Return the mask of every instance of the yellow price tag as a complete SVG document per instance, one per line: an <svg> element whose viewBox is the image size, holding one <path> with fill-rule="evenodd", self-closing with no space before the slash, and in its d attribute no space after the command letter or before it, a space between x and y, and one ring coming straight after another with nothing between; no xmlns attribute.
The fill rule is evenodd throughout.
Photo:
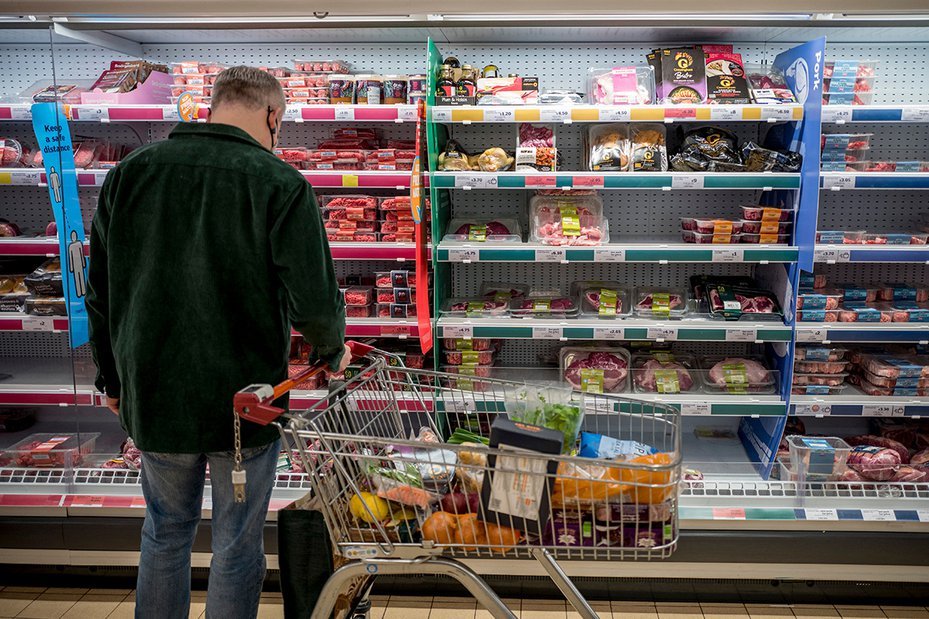
<svg viewBox="0 0 929 619"><path fill-rule="evenodd" d="M8 172L0 173L0 185L8 185L12 184L12 174Z"/></svg>
<svg viewBox="0 0 929 619"><path fill-rule="evenodd" d="M342 176L342 187L359 187L359 176L350 174L346 174Z"/></svg>

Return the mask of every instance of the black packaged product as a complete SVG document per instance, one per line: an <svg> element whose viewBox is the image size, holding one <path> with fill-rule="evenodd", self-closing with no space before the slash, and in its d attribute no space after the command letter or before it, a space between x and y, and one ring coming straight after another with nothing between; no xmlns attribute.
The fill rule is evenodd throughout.
<svg viewBox="0 0 929 619"><path fill-rule="evenodd" d="M799 172L802 162L802 157L799 153L791 151L777 151L764 148L759 146L753 142L747 142L742 149L742 158L746 171L755 172L771 171L776 172Z"/></svg>
<svg viewBox="0 0 929 619"><path fill-rule="evenodd" d="M716 127L702 127L686 133L681 142L679 150L671 159L671 168L676 171L728 171L742 166L742 162L737 139L734 135L727 131Z"/></svg>
<svg viewBox="0 0 929 619"><path fill-rule="evenodd" d="M42 296L59 297L63 296L62 277L59 258L55 258L47 261L29 275L25 277L24 283L30 292L36 295Z"/></svg>
<svg viewBox="0 0 929 619"><path fill-rule="evenodd" d="M783 314L776 297L771 293L766 291L707 281L705 289L711 316L732 320L746 319L757 320L768 320L783 319Z"/></svg>
<svg viewBox="0 0 929 619"><path fill-rule="evenodd" d="M757 283L753 278L746 276L718 276L694 275L690 277L692 297L697 303L696 312L701 313L710 313L706 289L708 283L717 284L724 284L729 286L754 289L752 288L757 288Z"/></svg>

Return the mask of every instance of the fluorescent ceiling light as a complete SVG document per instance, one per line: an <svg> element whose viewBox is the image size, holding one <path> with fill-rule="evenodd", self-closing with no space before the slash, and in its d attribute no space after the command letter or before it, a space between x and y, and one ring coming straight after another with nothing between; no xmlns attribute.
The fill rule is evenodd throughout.
<svg viewBox="0 0 929 619"><path fill-rule="evenodd" d="M328 15L324 17L316 17L312 15L307 16L255 17L251 16L243 17L212 17L206 16L184 17L157 17L135 16L114 17L110 16L85 16L69 19L73 23L127 24L152 25L188 25L192 23L214 25L239 25L243 23L256 24L316 24L394 22L410 22L415 20L409 15Z"/></svg>
<svg viewBox="0 0 929 619"><path fill-rule="evenodd" d="M529 15L505 14L448 14L435 17L448 21L485 21L498 22L583 21L702 21L710 22L729 21L750 21L797 20L811 20L813 15L809 13L759 14L713 14L703 13L701 14L591 14L587 15L569 14L551 14Z"/></svg>

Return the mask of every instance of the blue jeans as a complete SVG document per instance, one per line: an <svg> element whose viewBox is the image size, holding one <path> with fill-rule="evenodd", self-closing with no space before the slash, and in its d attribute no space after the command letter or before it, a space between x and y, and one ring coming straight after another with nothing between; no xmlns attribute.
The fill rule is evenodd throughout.
<svg viewBox="0 0 929 619"><path fill-rule="evenodd" d="M246 502L235 504L231 476L234 465L233 452L216 452L204 454L175 454L142 452L142 486L147 508L143 527L136 597L136 619L187 619L190 605L191 551L201 515L206 466L209 462L212 499L212 552L205 617L213 619L254 619L257 615L265 568L263 533L274 480L279 450L279 440L267 446L242 450L243 466L247 473Z"/></svg>

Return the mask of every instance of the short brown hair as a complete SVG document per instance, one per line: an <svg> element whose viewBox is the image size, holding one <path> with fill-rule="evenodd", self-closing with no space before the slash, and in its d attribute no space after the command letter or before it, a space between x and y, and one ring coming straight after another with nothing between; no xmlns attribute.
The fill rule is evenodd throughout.
<svg viewBox="0 0 929 619"><path fill-rule="evenodd" d="M235 66L221 72L214 83L212 94L212 107L216 108L227 103L240 104L252 109L264 109L268 107L284 109L286 105L283 89L277 79L268 73L257 68L246 66Z"/></svg>

